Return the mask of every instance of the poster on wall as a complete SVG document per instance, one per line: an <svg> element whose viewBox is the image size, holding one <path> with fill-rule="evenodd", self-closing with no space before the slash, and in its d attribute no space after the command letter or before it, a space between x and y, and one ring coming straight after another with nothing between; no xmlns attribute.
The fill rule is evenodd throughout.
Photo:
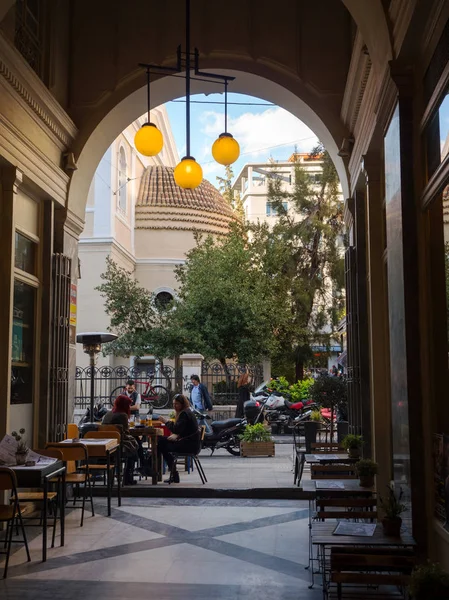
<svg viewBox="0 0 449 600"><path fill-rule="evenodd" d="M70 340L70 344L76 344L76 334L77 312L77 285L72 283L70 289L70 336L69 334Z"/></svg>

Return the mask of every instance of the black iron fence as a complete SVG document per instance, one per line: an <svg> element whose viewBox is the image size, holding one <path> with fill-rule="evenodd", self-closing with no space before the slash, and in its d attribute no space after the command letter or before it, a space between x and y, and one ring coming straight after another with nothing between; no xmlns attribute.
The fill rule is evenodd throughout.
<svg viewBox="0 0 449 600"><path fill-rule="evenodd" d="M183 377L182 368L152 366L148 368L120 366L116 367L103 366L94 368L95 390L95 403L103 403L107 405L118 395L128 379L133 379L140 394L144 393L151 377L155 376L152 382L153 386L164 386L171 394L180 393L190 394L191 386L190 379ZM215 405L236 404L238 396L237 381L241 374L248 371L252 379L252 386L257 387L263 380L263 372L262 365L247 365L231 363L225 366L216 360L209 363L204 361L202 365L200 376L202 381L207 387ZM90 391L91 367L77 367L75 377L75 408L88 408L90 401Z"/></svg>
<svg viewBox="0 0 449 600"><path fill-rule="evenodd" d="M103 366L94 368L95 390L95 403L102 403L108 405L121 393L128 379L134 380L137 390L140 394L144 393L152 378L152 386L164 386L171 394L180 393L183 389L182 369L176 369L170 366L158 367L153 366L149 368L120 366L116 367ZM88 408L90 401L90 391L91 367L77 367L75 375L75 408Z"/></svg>

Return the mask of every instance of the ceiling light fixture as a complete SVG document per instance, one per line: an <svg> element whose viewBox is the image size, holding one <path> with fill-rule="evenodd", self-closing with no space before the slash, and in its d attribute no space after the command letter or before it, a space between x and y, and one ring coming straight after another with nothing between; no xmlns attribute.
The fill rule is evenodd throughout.
<svg viewBox="0 0 449 600"><path fill-rule="evenodd" d="M181 45L177 49L177 67L164 67L156 65L139 63L139 66L146 69L147 77L148 120L136 134L135 139L136 150L147 156L154 156L159 153L163 146L162 134L155 125L150 122L150 72L155 72L171 76L178 76L185 67L186 95L186 154L175 168L174 173L175 182L183 189L193 189L199 186L203 179L202 169L190 152L190 85L192 79L212 83L225 82L225 130L213 144L212 153L215 160L220 164L229 165L236 161L240 154L239 144L227 130L227 91L228 83L236 78L213 73L199 71L199 52L196 47L191 54L190 45L190 0L186 0L186 45L185 52L181 52ZM191 73L192 55L194 60L194 77Z"/></svg>

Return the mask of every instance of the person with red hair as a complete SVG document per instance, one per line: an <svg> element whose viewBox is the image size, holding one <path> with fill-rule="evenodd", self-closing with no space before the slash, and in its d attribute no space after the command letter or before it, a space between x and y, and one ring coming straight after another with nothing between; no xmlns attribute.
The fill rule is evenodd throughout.
<svg viewBox="0 0 449 600"><path fill-rule="evenodd" d="M115 399L114 404L112 410L107 412L102 421L103 424L112 424L121 425L124 432L129 430L128 418L129 419L131 413L130 408L132 401L127 395L121 394Z"/></svg>

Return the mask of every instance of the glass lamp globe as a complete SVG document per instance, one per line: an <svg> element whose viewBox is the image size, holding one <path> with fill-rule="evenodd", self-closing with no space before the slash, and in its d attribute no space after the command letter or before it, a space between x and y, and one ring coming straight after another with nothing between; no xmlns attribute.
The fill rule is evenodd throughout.
<svg viewBox="0 0 449 600"><path fill-rule="evenodd" d="M238 143L230 133L222 133L213 144L212 149L212 154L216 162L226 166L235 162L238 158L240 154L240 148Z"/></svg>
<svg viewBox="0 0 449 600"><path fill-rule="evenodd" d="M184 157L174 170L174 179L178 186L184 189L194 189L200 185L203 178L203 174L201 166L197 163L193 157Z"/></svg>
<svg viewBox="0 0 449 600"><path fill-rule="evenodd" d="M141 154L145 156L155 156L162 150L163 144L163 136L159 129L152 123L145 123L137 132L135 135L134 142L136 150Z"/></svg>

